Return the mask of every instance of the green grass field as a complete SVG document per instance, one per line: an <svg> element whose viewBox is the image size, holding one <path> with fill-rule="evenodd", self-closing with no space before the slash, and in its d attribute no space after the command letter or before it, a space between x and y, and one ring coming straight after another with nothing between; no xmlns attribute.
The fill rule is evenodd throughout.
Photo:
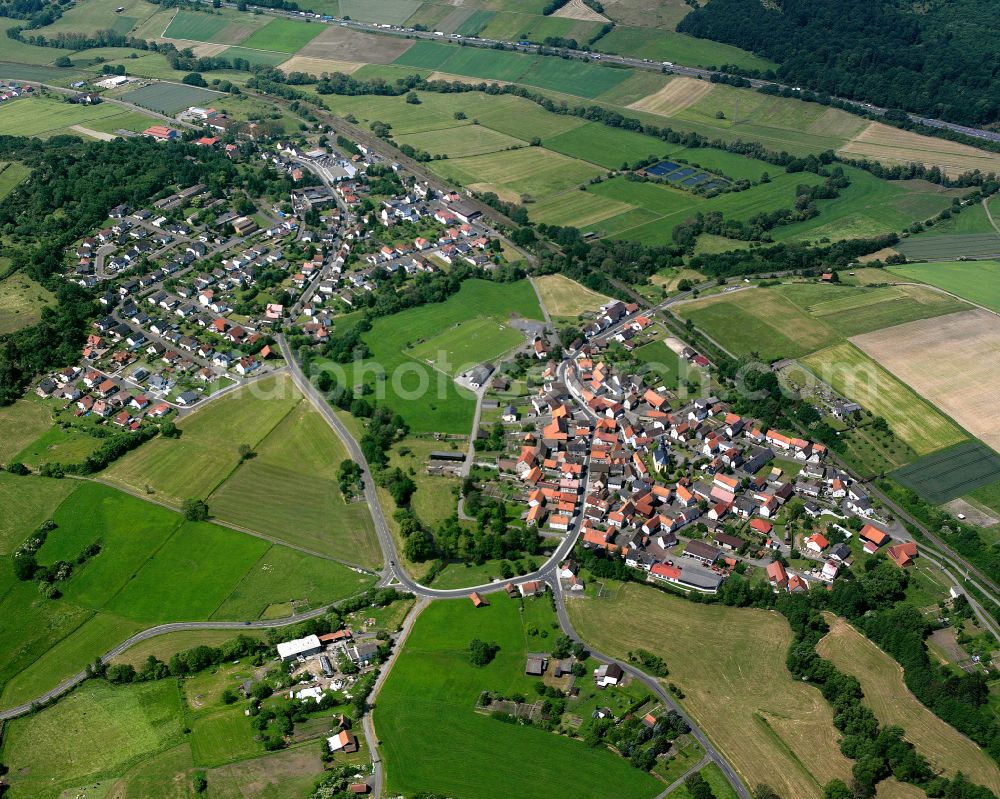
<svg viewBox="0 0 1000 799"><path fill-rule="evenodd" d="M930 284L1000 313L1000 261L992 260L978 261L910 264L889 267L886 271L893 275L912 280Z"/></svg>
<svg viewBox="0 0 1000 799"><path fill-rule="evenodd" d="M766 360L800 357L840 342L848 337L911 321L952 313L969 307L962 302L921 287L894 287L874 288L798 283L762 289L755 288L722 294L675 306L675 313L683 319L690 319L724 347L734 354L757 353Z"/></svg>
<svg viewBox="0 0 1000 799"><path fill-rule="evenodd" d="M212 615L213 620L243 620L265 616L270 619L274 613L266 613L267 607L262 608L261 597L274 597L282 603L293 602L297 613L329 602L331 597L342 597L366 590L373 582L372 578L288 548L275 546L269 549L250 569L231 593Z"/></svg>
<svg viewBox="0 0 1000 799"><path fill-rule="evenodd" d="M93 482L54 481L25 477L0 480L0 492L5 498L30 500L29 506L16 513L0 512L0 519L7 549L24 539L44 518L51 517L56 524L37 556L42 565L74 560L90 544L99 543L102 549L60 586L62 598L43 599L33 582L17 582L12 575L8 558L0 558L0 685L5 684L1 702L7 707L41 694L141 628L168 621L209 619L250 620L263 616L271 607L293 602L301 609L327 603L368 588L372 581L339 564L317 558L213 524L187 521L179 514Z"/></svg>
<svg viewBox="0 0 1000 799"><path fill-rule="evenodd" d="M0 201L8 195L30 175L31 169L19 162L0 162ZM0 282L0 303L2 303L7 290L4 285ZM0 321L0 332L2 332L2 321ZM26 277L21 280L27 281L31 279Z"/></svg>
<svg viewBox="0 0 1000 799"><path fill-rule="evenodd" d="M141 492L151 487L154 497L178 504L188 497L208 497L239 465L239 446L244 443L256 448L302 399L287 377L281 376L255 384L252 388L231 393L213 402L181 422L182 436L177 439L157 438L118 461L103 474L106 479Z"/></svg>
<svg viewBox="0 0 1000 799"><path fill-rule="evenodd" d="M256 456L242 464L209 498L210 509L217 518L268 534L282 541L363 566L375 566L381 561L370 514L364 502L345 503L339 489L336 474L341 461L348 457L344 445L322 418L304 399L281 421L256 449Z"/></svg>
<svg viewBox="0 0 1000 799"><path fill-rule="evenodd" d="M177 12L164 33L164 38L169 38L209 42L213 41L213 37L229 24L229 20L225 16L198 11L186 11L182 10Z"/></svg>
<svg viewBox="0 0 1000 799"><path fill-rule="evenodd" d="M100 30L111 30L121 34L127 34L135 25L144 21L158 11L157 7L143 0L93 0L73 6L66 10L61 17L52 24L39 30L47 37L60 33L77 32L92 34Z"/></svg>
<svg viewBox="0 0 1000 799"><path fill-rule="evenodd" d="M984 233L961 234L929 237L925 238L921 236L905 239L893 247L911 259L936 260L966 258L995 258L1000 256L1000 236L995 233Z"/></svg>
<svg viewBox="0 0 1000 799"><path fill-rule="evenodd" d="M532 319L542 319L536 296L528 280L505 284L473 279L463 282L460 291L442 303L431 304L375 320L373 327L363 338L369 345L372 357L354 367L353 382L376 382L378 373L386 375L386 383L376 383L376 399L402 415L414 432L437 431L467 433L474 413L474 402L470 393L457 387L450 377L457 365L486 361L501 355L516 342L506 323L511 313ZM468 339L455 335L456 325L481 324L485 320L496 327L498 335ZM420 356L437 358L434 364L427 364ZM500 336L499 325L504 325L508 332ZM443 350L450 366L437 353Z"/></svg>
<svg viewBox="0 0 1000 799"><path fill-rule="evenodd" d="M261 50L282 52L291 54L296 52L307 44L324 30L324 26L317 24L310 24L283 19L276 19L253 33L250 37L239 43L242 47Z"/></svg>
<svg viewBox="0 0 1000 799"><path fill-rule="evenodd" d="M0 555L8 555L34 531L45 519L49 518L59 505L76 487L71 481L37 477L19 477L0 471Z"/></svg>
<svg viewBox="0 0 1000 799"><path fill-rule="evenodd" d="M596 166L551 152L543 148L531 147L513 151L508 151L466 158L435 162L434 170L446 178L476 188L496 191L497 195L517 198L524 195L538 199L578 186L603 171Z"/></svg>
<svg viewBox="0 0 1000 799"><path fill-rule="evenodd" d="M182 740L182 703L177 682L166 680L115 688L103 682L91 681L40 714L11 722L4 735L3 761L16 765L9 776L13 797L57 797L63 791L84 783L120 773L136 762Z"/></svg>
<svg viewBox="0 0 1000 799"><path fill-rule="evenodd" d="M920 456L965 440L968 436L953 422L878 365L852 344L844 342L808 356L802 360L813 372L840 394L857 402L872 413L885 419L896 435L908 444Z"/></svg>
<svg viewBox="0 0 1000 799"><path fill-rule="evenodd" d="M895 481L912 490L933 504L940 504L994 483L1000 480L1000 455L978 441L970 441L924 457L893 472L891 476Z"/></svg>
<svg viewBox="0 0 1000 799"><path fill-rule="evenodd" d="M85 134L72 129L73 124L92 129L98 129L98 125L103 123L102 127L110 123L116 127L135 129L137 120L141 120L140 131L154 122L153 118L125 111L120 107L105 103L94 106L76 105L48 98L36 97L9 101L0 106L0 134L32 136L47 138L54 135L67 134L90 138Z"/></svg>
<svg viewBox="0 0 1000 799"><path fill-rule="evenodd" d="M450 158L459 158L496 152L515 147L525 147L525 142L481 125L466 125L437 130L431 130L426 132L397 136L397 141L431 153L446 155Z"/></svg>
<svg viewBox="0 0 1000 799"><path fill-rule="evenodd" d="M610 91L630 77L632 70L608 68L603 66L480 48L462 47L430 41L418 41L392 63L398 65L432 69L455 75L491 80L516 82L561 93L593 99Z"/></svg>
<svg viewBox="0 0 1000 799"><path fill-rule="evenodd" d="M80 463L100 446L101 440L82 430L53 425L28 444L11 459L35 467L45 463L57 463L61 464Z"/></svg>
<svg viewBox="0 0 1000 799"><path fill-rule="evenodd" d="M48 411L42 404L26 398L0 409L0 465L13 462L20 451L38 437L47 431L52 425L51 417Z"/></svg>
<svg viewBox="0 0 1000 799"><path fill-rule="evenodd" d="M509 725L475 712L475 701L483 689L534 695L532 680L523 675L525 651L543 651L551 647L554 617L546 599L527 601L523 620L519 603L502 596L493 596L489 607L474 609L468 600L438 601L422 612L380 695L373 715L391 793L433 792L470 799L493 799L497 785L503 785L506 797L538 797L540 785L572 784L573 794L582 797L605 797L610 784L616 797L651 797L661 790L663 784L629 766L625 760L605 750L531 727ZM472 637L499 643L497 659L480 669L469 664L467 646ZM547 633L546 639L528 634L528 622Z"/></svg>

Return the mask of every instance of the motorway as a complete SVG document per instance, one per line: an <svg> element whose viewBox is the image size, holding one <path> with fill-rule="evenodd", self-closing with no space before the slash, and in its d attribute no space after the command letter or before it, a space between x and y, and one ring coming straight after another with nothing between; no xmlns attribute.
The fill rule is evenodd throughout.
<svg viewBox="0 0 1000 799"><path fill-rule="evenodd" d="M315 24L345 27L366 33L453 43L489 49L502 49L525 54L545 55L551 57L568 58L703 79L728 75L724 72L635 57L607 54L586 50L547 47L540 44L512 42L431 31L420 31L399 26L369 23L343 18L322 19L319 15L260 7L249 5L249 9L254 13L261 13L309 22ZM907 117L914 123L940 129L946 129L972 137L993 142L1000 142L1000 132L992 131L908 113ZM853 106L857 113L884 116L890 109L857 100L835 97L836 101ZM766 86L777 86L780 90L801 91L801 87L793 87L773 81L747 78L749 85L756 89ZM223 2L223 6L235 9L239 5L235 2ZM202 4L211 5L214 0L199 0Z"/></svg>

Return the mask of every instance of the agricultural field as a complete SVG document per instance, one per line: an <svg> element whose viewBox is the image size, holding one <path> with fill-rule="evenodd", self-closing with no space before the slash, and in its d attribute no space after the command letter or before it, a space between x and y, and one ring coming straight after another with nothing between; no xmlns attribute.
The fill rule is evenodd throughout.
<svg viewBox="0 0 1000 799"><path fill-rule="evenodd" d="M968 431L995 449L1000 448L1000 406L995 402L1000 386L1000 319L992 312L977 309L903 324L852 338L853 343L925 399L948 415Z"/></svg>
<svg viewBox="0 0 1000 799"><path fill-rule="evenodd" d="M309 24L283 19L274 19L263 27L254 32L251 36L239 43L243 48L290 53L295 53L321 33L325 26L317 24Z"/></svg>
<svg viewBox="0 0 1000 799"><path fill-rule="evenodd" d="M872 413L885 419L895 433L920 456L963 441L968 437L959 427L869 358L860 350L848 342L842 342L803 358L802 362L819 378L832 386L837 393L857 402Z"/></svg>
<svg viewBox="0 0 1000 799"><path fill-rule="evenodd" d="M937 139L930 140L920 135L894 128L879 122L873 122L847 142L838 152L848 156L862 156L876 159L886 163L923 163L928 166L937 165L947 174L953 177L978 169L984 172L996 171L1000 165L1000 155L988 152L960 143Z"/></svg>
<svg viewBox="0 0 1000 799"><path fill-rule="evenodd" d="M230 24L230 19L220 14L219 15L198 11L186 11L182 10L177 12L164 32L164 38L208 42L213 42L216 35Z"/></svg>
<svg viewBox="0 0 1000 799"><path fill-rule="evenodd" d="M301 49L296 55L305 57L341 60L380 65L393 63L397 59L413 45L412 41L395 37L381 36L334 27L323 26L320 33Z"/></svg>
<svg viewBox="0 0 1000 799"><path fill-rule="evenodd" d="M662 657L670 671L670 678L685 694L682 704L749 786L767 782L781 795L819 799L824 784L832 778L850 779L851 764L838 750L839 734L833 724L832 711L816 687L794 680L784 664L792 632L782 616L766 611L703 605L635 584L607 586L608 597L568 601L567 610L578 633L595 648L621 658L641 647ZM650 638L649 629L655 628L659 634Z"/></svg>
<svg viewBox="0 0 1000 799"><path fill-rule="evenodd" d="M223 95L216 91L178 84L157 82L144 87L127 92L120 98L125 101L161 113L171 115L192 106L203 105L218 101Z"/></svg>
<svg viewBox="0 0 1000 799"><path fill-rule="evenodd" d="M337 468L348 456L343 444L326 422L307 401L303 400L257 445L255 456L241 464L207 499L215 518L268 534L281 541L366 567L378 565L381 559L370 514L364 502L345 502L337 484Z"/></svg>
<svg viewBox="0 0 1000 799"><path fill-rule="evenodd" d="M896 265L890 267L885 271L902 278L930 284L1000 313L1000 261L993 260Z"/></svg>
<svg viewBox="0 0 1000 799"><path fill-rule="evenodd" d="M894 246L894 249L912 259L935 261L945 259L972 258L995 258L1000 256L1000 237L995 233L985 232L980 233L948 235L924 237L923 234L903 240Z"/></svg>
<svg viewBox="0 0 1000 799"><path fill-rule="evenodd" d="M428 41L418 41L392 63L398 65L430 69L449 74L497 81L514 82L552 91L593 99L610 91L630 77L631 70L502 51L458 46Z"/></svg>
<svg viewBox="0 0 1000 799"><path fill-rule="evenodd" d="M103 138L91 132L104 133L109 126L113 130L119 128L141 131L156 120L105 102L95 106L76 105L42 97L35 97L9 101L0 106L0 134L34 136L41 138L64 134L81 136L85 138Z"/></svg>
<svg viewBox="0 0 1000 799"><path fill-rule="evenodd" d="M959 770L973 782L983 785L995 793L1000 793L1000 768L980 747L928 710L910 691L904 682L902 669L896 661L844 620L826 613L830 631L817 645L817 653L832 662L839 670L858 678L865 696L865 704L871 708L883 726L897 725L903 728L907 740L913 743L918 753L926 757L935 771L941 771L950 776Z"/></svg>
<svg viewBox="0 0 1000 799"><path fill-rule="evenodd" d="M42 308L50 304L54 298L52 293L26 275L16 273L0 281L0 336L35 324L40 320ZM12 170L8 169L0 174L0 182ZM21 165L12 165L16 168Z"/></svg>
<svg viewBox="0 0 1000 799"><path fill-rule="evenodd" d="M451 378L457 365L478 363L497 358L525 338L509 326L510 315L541 321L542 316L534 290L528 280L507 284L472 279L464 281L459 292L442 303L431 304L375 320L372 330L362 336L370 348L371 358L355 365L352 384L363 382L375 383L375 400L386 404L402 415L414 433L443 431L468 434L474 411L474 401L470 392L458 388ZM462 330L491 330L489 336L467 337Z"/></svg>
<svg viewBox="0 0 1000 799"><path fill-rule="evenodd" d="M932 504L941 504L966 494L973 494L978 489L983 490L1000 480L1000 455L977 441L971 441L924 457L893 472L892 476L895 481L912 490Z"/></svg>
<svg viewBox="0 0 1000 799"><path fill-rule="evenodd" d="M176 439L157 438L128 454L103 473L105 479L140 493L151 490L153 497L179 505L186 498L208 496L230 476L240 463L239 446L244 443L255 449L301 400L301 396L286 376L277 376L224 396L190 415L179 423L183 435Z"/></svg>
<svg viewBox="0 0 1000 799"><path fill-rule="evenodd" d="M554 319L575 319L581 314L597 312L610 298L594 291L559 273L535 278L534 282L543 304Z"/></svg>
<svg viewBox="0 0 1000 799"><path fill-rule="evenodd" d="M800 357L840 342L846 337L914 319L926 319L952 313L969 306L959 301L924 288L907 286L874 288L798 283L766 288L748 288L674 305L674 312L683 319L692 319L695 324L732 353L743 354L755 351L765 360Z"/></svg>
<svg viewBox="0 0 1000 799"><path fill-rule="evenodd" d="M676 114L697 102L714 89L715 84L708 82L686 77L675 77L658 90L628 105L631 110L645 111L666 116L672 116Z"/></svg>
<svg viewBox="0 0 1000 799"><path fill-rule="evenodd" d="M497 785L503 784L505 795L515 798L538 796L538 785L564 784L571 773L574 796L596 799L608 795L604 785L614 784L617 797L652 797L662 789L662 783L628 765L627 761L605 749L592 747L534 727L505 724L475 711L476 700L483 690L534 695L533 680L523 675L525 652L549 650L554 634L555 618L546 599L526 601L522 619L521 603L495 594L487 607L474 608L467 599L435 602L422 612L378 698L373 720L380 742L389 790L392 795L425 791L474 799L494 799ZM496 659L482 669L469 664L468 643L475 637L500 644ZM454 768L455 752L461 752L462 768ZM432 735L417 734L422 730L434 730Z"/></svg>

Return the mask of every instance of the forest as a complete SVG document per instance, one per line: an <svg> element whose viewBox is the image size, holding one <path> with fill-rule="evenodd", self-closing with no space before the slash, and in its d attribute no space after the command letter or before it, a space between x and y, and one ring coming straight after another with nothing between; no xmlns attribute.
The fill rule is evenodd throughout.
<svg viewBox="0 0 1000 799"><path fill-rule="evenodd" d="M1000 84L994 79L1000 67L1000 21L990 0L938 0L918 5L882 0L777 0L771 4L752 0L714 0L690 12L677 27L681 32L738 46L778 62L777 78L784 83L964 124L980 126L1000 122Z"/></svg>

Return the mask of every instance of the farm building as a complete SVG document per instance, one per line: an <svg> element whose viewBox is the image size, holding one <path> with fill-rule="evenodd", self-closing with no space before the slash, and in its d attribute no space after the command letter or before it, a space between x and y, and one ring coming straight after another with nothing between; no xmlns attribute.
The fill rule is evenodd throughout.
<svg viewBox="0 0 1000 799"><path fill-rule="evenodd" d="M282 661L289 661L301 656L304 657L319 653L323 647L319 639L316 635L310 635L303 638L280 643L277 646L277 651L279 656Z"/></svg>

